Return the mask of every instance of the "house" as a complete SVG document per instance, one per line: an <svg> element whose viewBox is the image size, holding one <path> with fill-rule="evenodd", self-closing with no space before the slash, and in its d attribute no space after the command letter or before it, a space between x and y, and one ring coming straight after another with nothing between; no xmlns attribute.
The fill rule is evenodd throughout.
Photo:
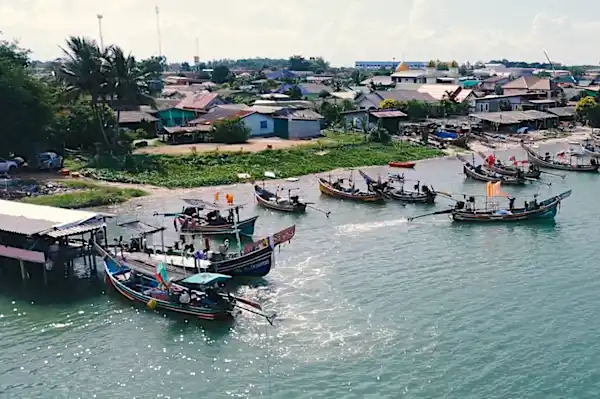
<svg viewBox="0 0 600 399"><path fill-rule="evenodd" d="M251 137L259 137L272 136L274 133L274 121L271 115L264 113L260 113L250 107L243 105L233 104L235 105L226 105L214 107L208 112L193 120L188 123L189 126L212 126L219 121L237 118L243 121L246 126L251 130Z"/></svg>
<svg viewBox="0 0 600 399"><path fill-rule="evenodd" d="M475 113L468 115L472 118L480 121L484 128L492 128L497 131L502 130L509 131L515 133L521 128L526 127L531 130L536 130L542 128L548 128L558 125L558 117L554 114L533 110L527 111L513 111L491 112Z"/></svg>
<svg viewBox="0 0 600 399"><path fill-rule="evenodd" d="M576 111L576 107L572 106L566 106L568 107L564 107L548 108L547 111L549 113L555 115L559 118L559 121L573 121L577 115Z"/></svg>
<svg viewBox="0 0 600 399"><path fill-rule="evenodd" d="M523 101L523 92L518 94L508 95L488 95L483 97L475 98L474 103L475 112L492 112L505 111L518 110L522 109L522 104L526 101Z"/></svg>
<svg viewBox="0 0 600 399"><path fill-rule="evenodd" d="M560 91L557 85L549 79L537 77L538 76L522 76L503 85L501 85L505 95L509 95L514 93L521 92L537 93L545 95L548 98L556 97Z"/></svg>
<svg viewBox="0 0 600 399"><path fill-rule="evenodd" d="M344 112L342 114L346 128L351 128L361 130L367 129L368 130L375 128L380 124L384 128L391 134L398 134L400 122L407 119L408 115L402 112L403 111L388 109L372 109L370 110L356 110ZM363 125L367 122L366 126Z"/></svg>
<svg viewBox="0 0 600 399"><path fill-rule="evenodd" d="M407 64L403 63L402 62L391 76L393 83L418 83L425 84L448 83L457 83L459 76L458 68L452 67L447 70L438 70L434 67L427 67L423 69L415 70L411 70Z"/></svg>
<svg viewBox="0 0 600 399"><path fill-rule="evenodd" d="M275 135L286 139L304 139L316 137L321 134L321 123L323 119L323 116L314 111L307 109L297 109L285 108L275 114L274 121L274 131Z"/></svg>
<svg viewBox="0 0 600 399"><path fill-rule="evenodd" d="M117 112L119 120L119 126L122 128L126 128L132 130L142 129L146 131L153 136L157 134L158 130L158 121L160 120L149 113L138 110L126 110Z"/></svg>
<svg viewBox="0 0 600 399"><path fill-rule="evenodd" d="M396 84L396 90L415 90L420 93L427 94L434 98L435 100L439 101L443 99L454 100L457 94L462 90L460 85L452 84Z"/></svg>
<svg viewBox="0 0 600 399"><path fill-rule="evenodd" d="M220 97L218 93L204 92L203 93L191 94L185 97L175 108L197 112L206 112L215 106L225 104L225 103Z"/></svg>
<svg viewBox="0 0 600 399"><path fill-rule="evenodd" d="M469 112L474 112L476 109L476 102L477 96L474 90L462 89L455 95L454 100L459 103L467 103Z"/></svg>
<svg viewBox="0 0 600 399"><path fill-rule="evenodd" d="M505 84L509 82L509 77L501 75L495 75L497 76L492 76L482 80L478 88L478 90L485 92L487 94L494 94L496 91L496 87L498 86L502 87Z"/></svg>
<svg viewBox="0 0 600 399"><path fill-rule="evenodd" d="M193 111L181 109L174 107L171 107L153 112L157 119L158 118L162 127L170 128L180 126L184 126L190 121L196 118L198 114Z"/></svg>
<svg viewBox="0 0 600 399"><path fill-rule="evenodd" d="M368 94L364 94L357 98L356 102L360 110L361 109L376 109L380 108L380 104L383 100L390 99L398 101L411 101L409 100L423 101L433 103L438 102L435 98L428 94L420 92L416 90L391 90L389 91L376 91Z"/></svg>
<svg viewBox="0 0 600 399"><path fill-rule="evenodd" d="M524 109L527 108L534 109L540 111L546 111L550 108L553 108L557 107L558 101L559 100L551 99L530 99L527 104L524 104Z"/></svg>

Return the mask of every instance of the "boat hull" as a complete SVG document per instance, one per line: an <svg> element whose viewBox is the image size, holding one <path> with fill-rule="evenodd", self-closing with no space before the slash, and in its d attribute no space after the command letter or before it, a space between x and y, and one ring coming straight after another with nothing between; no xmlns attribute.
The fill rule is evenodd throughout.
<svg viewBox="0 0 600 399"><path fill-rule="evenodd" d="M287 203L283 203L266 199L264 196L265 191L260 188L259 186L255 186L255 198L258 204L266 208L278 211L289 213L298 213L298 214L306 212L306 204L302 203L293 204Z"/></svg>
<svg viewBox="0 0 600 399"><path fill-rule="evenodd" d="M593 173L598 172L599 164L579 165L562 164L550 162L543 159L532 149L526 145L522 144L522 148L526 151L529 161L537 166L549 169L553 169L567 171L582 172L586 172Z"/></svg>
<svg viewBox="0 0 600 399"><path fill-rule="evenodd" d="M197 233L207 235L232 235L237 233L233 224L214 225L210 225L193 220L181 218L179 220L181 227L181 231L185 233ZM258 215L241 221L237 224L237 228L241 234L249 236L253 235L255 231L255 225Z"/></svg>
<svg viewBox="0 0 600 399"><path fill-rule="evenodd" d="M336 198L349 200L353 201L375 203L383 203L385 198L379 193L364 193L360 195L352 194L341 191L334 188L328 181L324 179L319 177L318 179L319 183L319 188L322 193L329 196Z"/></svg>
<svg viewBox="0 0 600 399"><path fill-rule="evenodd" d="M385 193L392 199L408 203L430 204L434 204L437 195L436 193L426 194L419 193L413 192L407 192L401 193L396 190L389 190Z"/></svg>
<svg viewBox="0 0 600 399"><path fill-rule="evenodd" d="M147 305L151 301L155 302L155 309L163 310L189 317L193 317L204 320L227 320L232 318L232 313L233 307L226 309L212 308L208 307L204 308L188 305L182 305L159 299L149 296L132 289L117 279L116 274L118 271L123 269L128 270L129 268L125 265L119 265L115 260L105 256L104 260L107 279L107 283L115 289L120 294L127 299L138 303Z"/></svg>
<svg viewBox="0 0 600 399"><path fill-rule="evenodd" d="M488 175L479 173L472 168L464 164L463 169L465 175L470 178L481 181L494 183L497 182L501 182L502 184L519 185L524 185L526 181L525 179L521 179L516 177L506 176L493 177Z"/></svg>
<svg viewBox="0 0 600 399"><path fill-rule="evenodd" d="M522 208L516 209L506 214L501 214L491 211L485 212L468 212L461 210L456 210L452 212L452 219L457 222L492 223L503 223L512 222L553 220L557 214L561 202L570 196L572 191L568 190L557 196L548 199L540 203L537 209L526 210Z"/></svg>
<svg viewBox="0 0 600 399"><path fill-rule="evenodd" d="M517 169L510 167L503 167L491 166L487 165L485 168L495 173L503 175L508 176L516 177L518 173ZM541 175L541 170L529 170L524 172L525 177L533 179L538 179Z"/></svg>
<svg viewBox="0 0 600 399"><path fill-rule="evenodd" d="M393 162L393 161L388 163L388 166L392 167L401 168L414 168L416 164L416 162Z"/></svg>

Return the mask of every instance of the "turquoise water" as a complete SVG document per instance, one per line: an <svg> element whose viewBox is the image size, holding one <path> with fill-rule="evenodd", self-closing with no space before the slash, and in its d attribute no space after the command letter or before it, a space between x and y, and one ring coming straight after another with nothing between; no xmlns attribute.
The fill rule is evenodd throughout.
<svg viewBox="0 0 600 399"><path fill-rule="evenodd" d="M600 194L600 175L569 174L565 181L552 178L552 190L536 184L522 188L503 187L506 192L527 197L539 192L541 198L570 186L574 193L563 205L555 223L510 225L459 225L442 216L407 223L406 217L446 206L443 199L434 209L390 203L384 206L347 203L319 196L314 178L304 178L298 183L306 197L334 214L328 219L315 211L301 217L282 215L259 209L259 234L268 233L296 222L298 236L278 254L277 267L263 280L242 288L242 293L261 301L265 308L279 313L274 328L253 315L243 315L232 325L198 324L136 307L111 293L99 282L84 281L77 287L78 295L63 291L61 300L41 300L41 292L25 294L4 288L0 301L0 396L15 398L261 398L549 398L554 397L591 398L600 396L600 317L600 271L596 268L597 199ZM458 161L445 159L421 163L410 174L434 185L437 190L484 194L484 184L464 180ZM137 214L152 222L152 212L177 209L182 205L174 196L141 200L115 210ZM251 188L245 186L234 189L237 198L251 201Z"/></svg>

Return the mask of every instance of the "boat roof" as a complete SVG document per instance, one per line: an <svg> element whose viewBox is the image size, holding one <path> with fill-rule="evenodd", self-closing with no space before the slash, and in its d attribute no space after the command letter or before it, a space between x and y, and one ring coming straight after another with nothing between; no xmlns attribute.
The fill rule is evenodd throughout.
<svg viewBox="0 0 600 399"><path fill-rule="evenodd" d="M157 227L141 221L137 220L131 221L117 224L118 227L128 228L126 229L133 230L140 234L153 234L167 229L164 227Z"/></svg>
<svg viewBox="0 0 600 399"><path fill-rule="evenodd" d="M226 210L239 208L243 207L243 204L226 204L212 203L204 200L198 199L182 199L187 204L199 208L203 209L216 210Z"/></svg>
<svg viewBox="0 0 600 399"><path fill-rule="evenodd" d="M231 276L215 273L199 273L186 278L179 281L182 283L204 285L208 285L227 282L231 277Z"/></svg>

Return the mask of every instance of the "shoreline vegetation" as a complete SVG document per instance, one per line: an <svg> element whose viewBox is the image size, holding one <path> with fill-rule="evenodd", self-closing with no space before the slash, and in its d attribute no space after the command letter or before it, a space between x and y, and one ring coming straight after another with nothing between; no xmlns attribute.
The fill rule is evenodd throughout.
<svg viewBox="0 0 600 399"><path fill-rule="evenodd" d="M156 186L168 188L188 188L226 185L262 179L265 171L273 171L278 178L296 177L346 168L386 165L390 161L416 161L445 155L442 151L401 142L394 142L387 144L369 141L368 136L362 134L340 133L328 132L324 138L294 147L283 149L268 149L257 152L218 152L192 153L186 155L136 154L118 159L102 159L93 161L88 164L70 165L76 169L80 167L83 175L98 180L108 182ZM251 179L240 178L237 174L249 174Z"/></svg>
<svg viewBox="0 0 600 399"><path fill-rule="evenodd" d="M92 207L112 205L125 202L131 199L149 195L146 191L135 188L118 188L90 182L77 180L65 181L60 180L60 184L69 189L69 191L57 194L41 195L33 197L24 198L23 202L40 205L52 206L62 208L79 209Z"/></svg>

